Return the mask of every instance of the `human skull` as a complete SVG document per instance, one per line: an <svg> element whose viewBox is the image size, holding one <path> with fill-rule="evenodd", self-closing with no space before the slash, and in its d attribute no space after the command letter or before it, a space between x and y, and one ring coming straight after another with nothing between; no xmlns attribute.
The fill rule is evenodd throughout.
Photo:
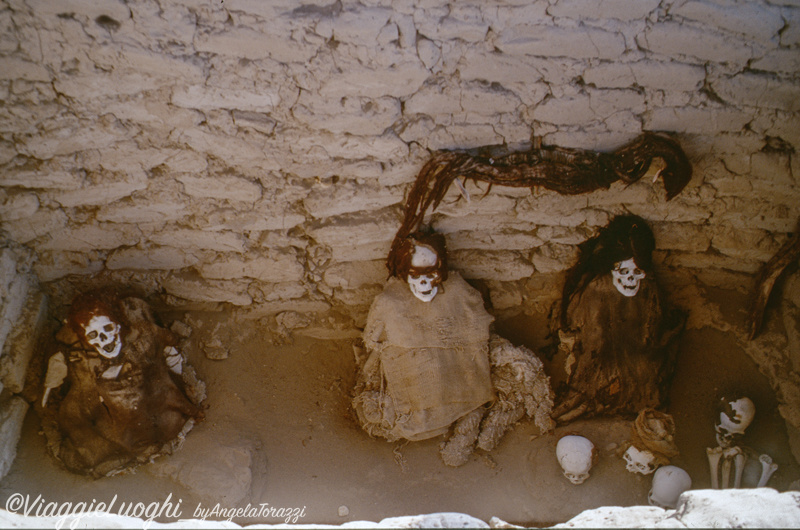
<svg viewBox="0 0 800 530"><path fill-rule="evenodd" d="M752 422L755 414L755 407L753 402L747 397L743 397L739 399L731 401L724 401L734 414L731 418L725 411L721 411L719 415L719 422L715 425L716 439L719 446L725 448L732 446L745 434L745 431Z"/></svg>
<svg viewBox="0 0 800 530"><path fill-rule="evenodd" d="M676 466L668 465L659 468L654 475L651 489L648 495L648 501L650 505L656 506L667 509L674 509L681 494L691 488L692 482L690 477L686 471Z"/></svg>
<svg viewBox="0 0 800 530"><path fill-rule="evenodd" d="M410 289L415 297L424 302L428 302L432 301L438 292L438 285L440 278L439 272L430 272L422 274L416 274L410 271L407 279ZM411 262L412 268L430 268L436 266L438 259L436 252L426 246L416 245L414 251Z"/></svg>
<svg viewBox="0 0 800 530"><path fill-rule="evenodd" d="M94 315L86 325L81 325L85 333L85 336L89 344L102 356L108 358L115 358L121 351L120 325L114 322L104 315Z"/></svg>
<svg viewBox="0 0 800 530"><path fill-rule="evenodd" d="M640 450L632 445L624 453L623 457L626 462L626 469L632 473L640 473L644 475L647 475L653 472L658 466L655 461L655 457L650 451L644 450Z"/></svg>
<svg viewBox="0 0 800 530"><path fill-rule="evenodd" d="M564 476L572 483L578 485L583 483L589 476L589 472L593 464L594 450L594 446L591 441L584 437L575 435L568 435L561 438L557 444L556 451L556 455L559 463L563 470Z"/></svg>
<svg viewBox="0 0 800 530"><path fill-rule="evenodd" d="M615 263L614 267L611 272L613 279L613 284L618 291L624 296L629 297L635 296L638 292L641 280L645 278L646 274L642 269L638 268L633 258Z"/></svg>

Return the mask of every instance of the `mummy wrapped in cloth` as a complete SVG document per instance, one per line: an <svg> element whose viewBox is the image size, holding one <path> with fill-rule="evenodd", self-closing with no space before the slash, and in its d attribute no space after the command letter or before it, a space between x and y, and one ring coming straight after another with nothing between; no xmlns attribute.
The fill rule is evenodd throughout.
<svg viewBox="0 0 800 530"><path fill-rule="evenodd" d="M579 416L606 415L634 416L643 409L665 406L675 360L674 338L682 330L685 318L679 311L667 309L654 277L651 256L655 246L653 234L644 220L636 215L617 216L598 235L581 244L579 261L568 274L564 288L560 312L559 351L565 354L566 385L559 389L553 417L560 422L567 422Z"/></svg>
<svg viewBox="0 0 800 530"><path fill-rule="evenodd" d="M157 325L147 303L137 297L120 297L113 289L87 293L77 296L70 307L65 325L57 335L58 344L53 344L50 351L57 350L48 359L42 400L36 404L41 413L50 451L70 471L95 477L111 475L133 468L175 448L194 424L202 418L200 403L205 398L205 387L176 348L177 340L168 330Z"/></svg>
<svg viewBox="0 0 800 530"><path fill-rule="evenodd" d="M476 447L488 451L493 449L507 429L528 414L544 433L552 428L552 400L548 377L544 374L542 362L526 349L517 347L490 332L493 317L486 312L481 295L456 272L448 270L444 236L417 232L404 240L390 269L397 271L371 306L363 334L364 352L356 358L358 373L353 404L359 423L368 434L392 441L401 440L415 441L449 435L441 447L441 455L447 465L458 466L466 462Z"/></svg>

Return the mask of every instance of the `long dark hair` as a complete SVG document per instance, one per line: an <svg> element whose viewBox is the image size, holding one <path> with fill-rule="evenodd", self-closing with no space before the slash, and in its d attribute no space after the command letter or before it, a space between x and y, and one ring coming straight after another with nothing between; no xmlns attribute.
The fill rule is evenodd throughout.
<svg viewBox="0 0 800 530"><path fill-rule="evenodd" d="M633 215L622 215L616 217L594 237L579 245L579 257L577 262L568 272L562 296L561 313L561 324L565 327L568 306L574 296L578 294L595 278L611 271L616 263L633 258L638 267L648 273L652 272L652 253L655 248L655 240L651 229L643 218Z"/></svg>

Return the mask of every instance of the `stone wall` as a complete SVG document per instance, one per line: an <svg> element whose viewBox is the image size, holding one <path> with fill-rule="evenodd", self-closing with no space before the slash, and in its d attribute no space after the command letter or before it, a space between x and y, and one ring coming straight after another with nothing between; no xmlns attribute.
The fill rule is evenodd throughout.
<svg viewBox="0 0 800 530"><path fill-rule="evenodd" d="M17 245L10 244L0 249L0 480L7 473L16 455L16 448L21 433L22 423L29 406L28 402L19 395L25 386L26 372L36 346L36 337L44 322L46 307L45 298L36 286L34 277L30 274L31 254Z"/></svg>
<svg viewBox="0 0 800 530"><path fill-rule="evenodd" d="M339 306L360 316L386 276L382 261L399 222L404 195L431 150L498 144L524 149L534 135L547 144L610 151L645 131L673 131L693 162L696 176L679 197L666 203L662 187L644 181L576 197L495 187L487 196L442 207L432 222L448 236L453 265L469 278L486 281L497 308L512 308L527 300L528 278L556 274L571 266L576 246L614 215L628 211L652 220L663 268L694 268L704 280L741 287L794 228L798 217L797 157L792 154L800 142L800 3L795 1L515 0L444 2L424 0L351 2L226 0L159 2L151 0L4 0L0 12L0 194L3 234L35 251L35 271L42 283L99 273L168 294L171 303L226 303L275 313L289 307L315 311Z"/></svg>
<svg viewBox="0 0 800 530"><path fill-rule="evenodd" d="M545 144L610 151L646 131L670 131L688 153L695 170L691 184L669 203L661 186L646 180L571 198L547 191L494 187L487 195L473 186L469 204L452 192L430 222L448 236L452 265L485 289L496 311L544 308L557 297L561 275L574 262L576 247L616 214L630 211L651 221L658 243L657 265L667 279L683 271L706 284L743 290L751 287L753 274L779 247L798 222L800 126L800 3L796 0L731 1L723 0L467 0L449 3L431 0L269 0L126 0L2 0L0 12L0 229L5 237L34 251L34 272L57 298L83 279L132 283L179 307L237 306L268 315L283 311L324 312L331 309L360 322L387 275L382 263L400 221L405 194L431 150L504 144L511 149L526 148L534 136Z"/></svg>

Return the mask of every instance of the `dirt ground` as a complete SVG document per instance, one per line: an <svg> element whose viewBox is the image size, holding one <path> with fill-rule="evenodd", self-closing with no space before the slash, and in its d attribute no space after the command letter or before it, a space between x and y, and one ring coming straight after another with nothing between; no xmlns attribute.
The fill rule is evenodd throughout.
<svg viewBox="0 0 800 530"><path fill-rule="evenodd" d="M138 469L135 473L92 480L63 471L46 451L38 417L31 411L27 416L15 463L0 485L0 507L15 492L52 502L110 502L116 497L115 513L119 504L169 502L181 512L180 518L202 517L202 509L242 507L266 504L276 509L305 509L302 517L290 522L336 524L356 520L378 521L387 517L437 512L462 512L487 521L493 516L520 525L543 526L565 521L584 510L607 505L627 506L646 503L652 477L628 473L617 451L630 436L630 422L613 419L580 420L541 437L531 421L520 422L491 454L476 453L462 468L445 467L438 454L439 438L405 445L369 438L352 419L349 401L354 379L353 339L322 339L298 333L286 340L255 320L235 321L223 313L192 313L178 317L194 329L183 350L208 387L206 420L194 428L179 451ZM695 490L711 486L705 449L714 445L714 404L720 394L735 389L754 399L758 413L744 441L758 454L769 453L780 467L768 484L782 492L800 477L800 468L792 457L783 420L778 415L775 398L765 378L729 337L711 328L683 332L669 411L675 418L680 456L672 462L690 472ZM583 485L573 486L562 476L555 457L555 442L567 433L581 434L592 440L601 455L589 478ZM516 343L536 347L541 340L541 322L523 315L497 323L497 332ZM211 344L223 328L229 358L214 361L203 354L203 346ZM241 525L287 522L283 517L241 517L233 520Z"/></svg>

